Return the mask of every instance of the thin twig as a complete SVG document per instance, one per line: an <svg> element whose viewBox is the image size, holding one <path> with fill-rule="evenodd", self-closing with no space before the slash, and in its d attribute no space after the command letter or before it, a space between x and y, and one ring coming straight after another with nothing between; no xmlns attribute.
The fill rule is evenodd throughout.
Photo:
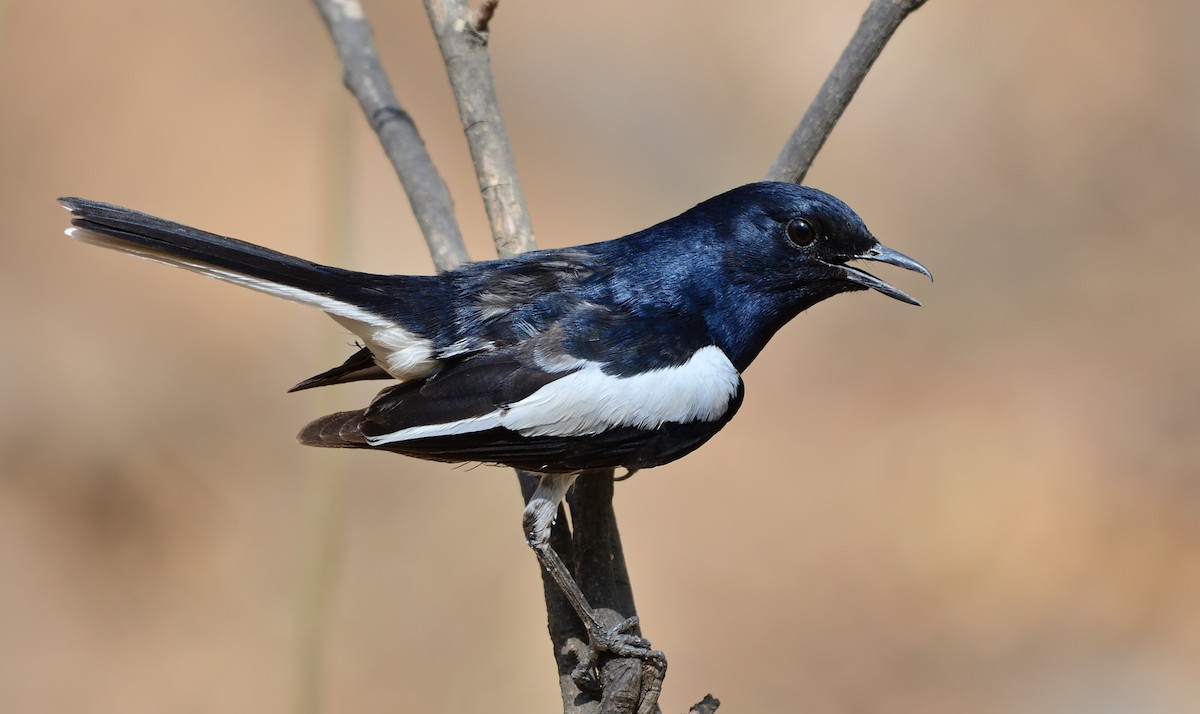
<svg viewBox="0 0 1200 714"><path fill-rule="evenodd" d="M411 117L399 104L375 49L371 30L358 0L313 0L331 35L344 68L343 82L358 100L366 117L379 139L402 184L438 270L449 270L469 259L455 216L451 196L427 151Z"/></svg>
<svg viewBox="0 0 1200 714"><path fill-rule="evenodd" d="M304 485L306 508L302 531L304 543L297 613L296 714L318 714L322 709L328 636L340 557L346 508L346 461L322 450L308 449L304 455L308 473ZM354 234L351 136L348 107L329 91L331 116L327 157L322 173L327 184L321 195L325 196L321 235L325 258L335 265L343 263L348 252L349 238ZM315 390L310 398L320 403L322 412L330 413L337 408L333 398L323 390ZM329 360L334 361L333 346L328 345Z"/></svg>
<svg viewBox="0 0 1200 714"><path fill-rule="evenodd" d="M926 0L872 0L856 31L798 125L776 159L767 175L768 180L801 183L813 161L873 64L893 34L907 16L924 4Z"/></svg>
<svg viewBox="0 0 1200 714"><path fill-rule="evenodd" d="M444 60L457 103L495 243L502 258L535 248L532 226L518 176L508 136L500 111L487 50L487 35L475 31L473 14L465 0L425 0L425 5Z"/></svg>

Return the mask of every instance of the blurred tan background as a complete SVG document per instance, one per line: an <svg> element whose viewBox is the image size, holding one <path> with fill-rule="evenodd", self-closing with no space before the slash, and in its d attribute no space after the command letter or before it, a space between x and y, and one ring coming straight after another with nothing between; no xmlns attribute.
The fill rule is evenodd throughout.
<svg viewBox="0 0 1200 714"><path fill-rule="evenodd" d="M739 417L699 454L619 484L617 504L645 632L671 659L663 708L678 713L711 690L730 712L1200 712L1200 321L1195 239L1200 218L1200 5L1192 0L967 3L933 0L900 30L808 178L849 201L885 242L927 263L938 282L884 270L926 303L920 310L865 292L824 303L783 330L748 373L747 399ZM290 252L376 272L429 272L432 267L396 181L340 80L333 51L309 2L0 1L0 610L0 712L236 712L553 711L559 706L535 563L521 540L516 480L502 468L451 468L386 455L306 451L292 437L314 415L363 404L372 387L287 395L286 388L347 355L350 338L327 317L262 295L68 241L55 196L73 194L113 201ZM494 25L492 59L541 246L560 246L611 238L665 218L716 192L761 177L851 32L865 2L504 2ZM474 256L492 255L454 105L419 2L366 2L391 77L451 186ZM308 675L317 651L324 675Z"/></svg>

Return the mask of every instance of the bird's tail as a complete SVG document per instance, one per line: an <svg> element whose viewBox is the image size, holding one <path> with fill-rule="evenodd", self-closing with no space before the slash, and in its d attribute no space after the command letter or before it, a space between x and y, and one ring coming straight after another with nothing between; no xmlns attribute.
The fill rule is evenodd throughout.
<svg viewBox="0 0 1200 714"><path fill-rule="evenodd" d="M119 206L78 198L60 198L59 202L72 213L72 226L66 233L80 241L125 252L136 256L182 268L322 309L334 315L370 323L364 305L363 292L381 289L380 281L397 279L392 276L377 276L325 266L239 240L218 235Z"/></svg>
<svg viewBox="0 0 1200 714"><path fill-rule="evenodd" d="M302 445L336 448L372 448L360 431L360 424L365 415L366 410L360 410L339 412L322 417L311 422L302 429L296 438Z"/></svg>
<svg viewBox="0 0 1200 714"><path fill-rule="evenodd" d="M72 226L66 233L79 240L192 271L320 309L361 338L379 368L399 380L428 374L436 360L431 339L413 323L429 318L421 315L444 308L437 299L442 285L437 276L376 275L322 265L242 241L225 237L114 205L78 198L63 198L58 200L72 213ZM369 372L354 378L375 378L384 374L360 359ZM307 387L347 380L331 378L301 383ZM414 308L417 301L434 303L421 311Z"/></svg>

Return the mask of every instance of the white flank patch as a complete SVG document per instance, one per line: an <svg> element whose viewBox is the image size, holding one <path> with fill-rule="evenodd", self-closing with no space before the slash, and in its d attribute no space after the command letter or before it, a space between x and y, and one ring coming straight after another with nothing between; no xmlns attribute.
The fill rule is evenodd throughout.
<svg viewBox="0 0 1200 714"><path fill-rule="evenodd" d="M685 423L715 421L725 414L739 387L741 376L725 355L717 346L708 346L699 350L684 364L627 377L605 375L598 363L588 362L587 366L541 388L529 396L509 406L482 416L442 424L422 425L367 439L369 444L378 445L423 438L473 433L501 426L527 437L546 436L568 437L590 435L621 427L634 427L651 430L669 422Z"/></svg>
<svg viewBox="0 0 1200 714"><path fill-rule="evenodd" d="M351 304L326 296L199 262L185 259L81 228L73 227L66 230L67 235L82 242L114 249L148 260L189 270L197 273L295 302L319 308L361 339L375 356L382 360L381 366L397 379L404 380L426 376L436 368L432 341L417 336L392 321Z"/></svg>

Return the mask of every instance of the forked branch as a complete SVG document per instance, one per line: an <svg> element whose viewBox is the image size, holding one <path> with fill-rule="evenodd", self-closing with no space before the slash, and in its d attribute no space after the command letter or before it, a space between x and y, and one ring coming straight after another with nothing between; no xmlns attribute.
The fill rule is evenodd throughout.
<svg viewBox="0 0 1200 714"><path fill-rule="evenodd" d="M424 0L452 84L498 253L506 257L534 248L533 231L495 91L486 44L498 0L485 0L478 12L472 12L465 0ZM343 64L345 84L356 97L398 175L438 268L446 271L468 260L448 190L429 157L411 116L400 106L379 60L368 23L358 0L314 0L328 28ZM767 174L767 179L800 183L875 60L903 20L926 0L872 0L858 28L821 89ZM612 507L612 471L603 471L579 479L570 503L575 528L573 536L560 516L550 544L573 569L589 600L625 616L633 615L633 599ZM640 661L615 659L604 665L599 692L582 692L570 676L572 664L567 647L583 643L584 629L555 585L544 578L550 632L555 648L565 712L654 712L664 672L651 672ZM690 710L698 714L712 714L720 702L708 695ZM527 500L536 484L536 475L518 472Z"/></svg>

